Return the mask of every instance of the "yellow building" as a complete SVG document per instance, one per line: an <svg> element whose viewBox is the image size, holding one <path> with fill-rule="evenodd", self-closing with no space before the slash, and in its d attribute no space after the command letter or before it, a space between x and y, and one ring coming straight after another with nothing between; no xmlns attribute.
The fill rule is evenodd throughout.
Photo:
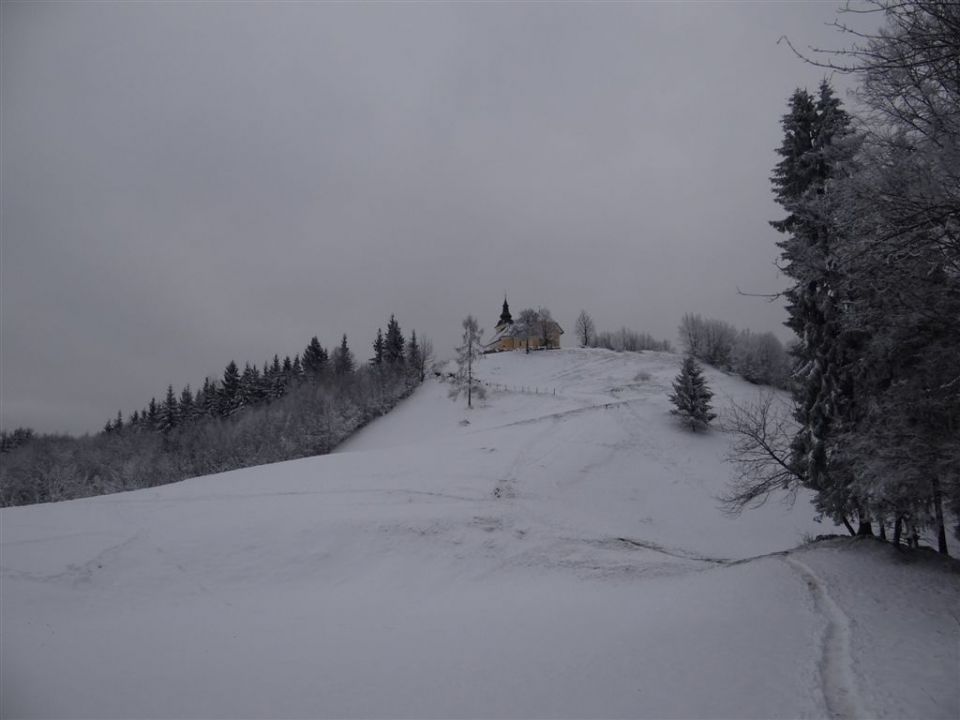
<svg viewBox="0 0 960 720"><path fill-rule="evenodd" d="M554 320L538 318L528 326L520 321L514 322L510 313L508 302L505 297L501 314L492 339L485 344L484 352L489 353L516 350L530 350L555 349L560 347L560 337L564 331Z"/></svg>

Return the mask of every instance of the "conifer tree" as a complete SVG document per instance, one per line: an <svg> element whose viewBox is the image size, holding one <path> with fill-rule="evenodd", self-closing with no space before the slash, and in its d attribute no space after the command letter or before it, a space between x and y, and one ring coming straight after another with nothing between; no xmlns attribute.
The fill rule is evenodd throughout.
<svg viewBox="0 0 960 720"><path fill-rule="evenodd" d="M869 532L869 519L849 496L846 489L852 482L852 475L831 451L844 421L854 414L851 370L856 354L857 338L843 330L842 315L843 298L841 281L836 270L836 251L842 239L832 216L831 182L842 176L854 152L849 118L827 82L822 82L816 99L804 90L796 90L790 101L790 112L783 118L784 140L778 151L782 158L774 170L773 183L777 202L789 213L786 218L770 223L787 237L778 243L784 260L783 271L796 282L786 292L788 317L787 324L800 338L793 350L795 413L799 428L792 442L791 463L798 477L818 493L818 507L838 521L851 512L860 515L862 531Z"/></svg>
<svg viewBox="0 0 960 720"><path fill-rule="evenodd" d="M219 392L216 383L206 376L202 389L203 401L203 409L206 416L213 417L219 415L219 410L220 406L219 399Z"/></svg>
<svg viewBox="0 0 960 720"><path fill-rule="evenodd" d="M219 389L219 397L218 412L221 417L226 417L234 413L239 409L241 400L240 395L240 375L238 367L233 360L226 367L224 373L222 383Z"/></svg>
<svg viewBox="0 0 960 720"><path fill-rule="evenodd" d="M404 350L405 340L403 336L398 322L393 314L391 314L388 324L387 332L384 340L383 353L383 359L387 366L394 370L399 369L403 366L404 360Z"/></svg>
<svg viewBox="0 0 960 720"><path fill-rule="evenodd" d="M179 412L181 424L191 422L196 418L195 400L188 383L181 392L179 403Z"/></svg>
<svg viewBox="0 0 960 720"><path fill-rule="evenodd" d="M373 343L374 356L370 359L370 364L378 368L382 366L384 360L385 346L385 342L382 329L378 328L376 339Z"/></svg>
<svg viewBox="0 0 960 720"><path fill-rule="evenodd" d="M692 356L686 356L681 371L673 384L674 393L669 396L670 401L675 405L675 409L670 412L679 416L692 430L705 429L716 416L711 410L710 400L713 396L707 385L701 369Z"/></svg>
<svg viewBox="0 0 960 720"><path fill-rule="evenodd" d="M171 383L168 387L165 399L158 409L156 430L164 434L168 433L178 425L178 408L177 399Z"/></svg>
<svg viewBox="0 0 960 720"><path fill-rule="evenodd" d="M335 349L333 353L333 362L332 360L334 374L339 377L347 375L353 372L355 367L355 362L351 351L348 346L347 339L347 335L343 334L340 346Z"/></svg>
<svg viewBox="0 0 960 720"><path fill-rule="evenodd" d="M114 431L119 432L124 429L124 422L122 416L122 411L118 410L116 418L113 425Z"/></svg>
<svg viewBox="0 0 960 720"><path fill-rule="evenodd" d="M158 405L155 398L151 398L146 411L148 429L152 431L157 430L158 410Z"/></svg>
<svg viewBox="0 0 960 720"><path fill-rule="evenodd" d="M305 376L314 379L321 377L323 375L327 365L328 357L327 351L321 346L316 336L314 336L302 354L302 365Z"/></svg>
<svg viewBox="0 0 960 720"><path fill-rule="evenodd" d="M407 360L408 374L418 382L424 380L421 376L422 362L421 350L417 340L416 331L412 330L410 339L407 350Z"/></svg>
<svg viewBox="0 0 960 720"><path fill-rule="evenodd" d="M261 384L259 370L248 362L245 366L243 373L241 374L237 406L241 408L252 406L257 404L261 398L260 394Z"/></svg>

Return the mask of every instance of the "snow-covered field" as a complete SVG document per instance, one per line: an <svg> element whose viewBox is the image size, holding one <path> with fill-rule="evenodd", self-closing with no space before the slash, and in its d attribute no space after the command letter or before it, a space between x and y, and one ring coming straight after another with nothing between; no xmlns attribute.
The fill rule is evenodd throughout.
<svg viewBox="0 0 960 720"><path fill-rule="evenodd" d="M566 350L486 357L477 368L492 388L487 403L470 411L446 398L447 386L431 380L388 416L376 421L332 455L199 478L160 488L57 504L0 510L0 714L4 717L888 717L959 717L960 707L960 575L948 562L904 557L879 543L836 540L792 550L806 537L829 532L802 499L791 509L775 501L735 519L722 515L715 500L731 471L722 461L731 440L720 431L693 435L675 425L666 396L681 359L672 354ZM707 370L718 408L757 392L743 381Z"/></svg>

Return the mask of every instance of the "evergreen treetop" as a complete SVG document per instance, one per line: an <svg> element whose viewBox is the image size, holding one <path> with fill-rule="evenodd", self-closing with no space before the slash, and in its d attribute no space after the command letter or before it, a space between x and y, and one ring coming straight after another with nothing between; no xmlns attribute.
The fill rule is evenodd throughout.
<svg viewBox="0 0 960 720"><path fill-rule="evenodd" d="M692 356L687 356L684 361L680 372L673 384L674 392L668 397L675 407L671 412L681 417L691 430L705 429L716 416L711 410L710 400L713 396L707 385L700 367Z"/></svg>

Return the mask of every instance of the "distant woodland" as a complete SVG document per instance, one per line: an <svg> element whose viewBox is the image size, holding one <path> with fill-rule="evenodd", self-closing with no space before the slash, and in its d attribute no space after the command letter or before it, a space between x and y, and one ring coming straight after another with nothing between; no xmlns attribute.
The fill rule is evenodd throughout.
<svg viewBox="0 0 960 720"><path fill-rule="evenodd" d="M358 362L344 334L339 345L329 352L314 338L295 358L275 356L260 368L247 362L242 369L231 360L220 378L206 378L195 392L188 386L177 392L169 385L163 399L153 398L141 409L109 419L99 434L81 437L39 435L24 427L0 434L0 505L7 506L56 501L161 485L191 477L262 464L327 453L367 423L391 409L423 380L432 352L429 340L418 340L415 331L406 340L395 317L391 316L385 333L378 329L370 361Z"/></svg>

